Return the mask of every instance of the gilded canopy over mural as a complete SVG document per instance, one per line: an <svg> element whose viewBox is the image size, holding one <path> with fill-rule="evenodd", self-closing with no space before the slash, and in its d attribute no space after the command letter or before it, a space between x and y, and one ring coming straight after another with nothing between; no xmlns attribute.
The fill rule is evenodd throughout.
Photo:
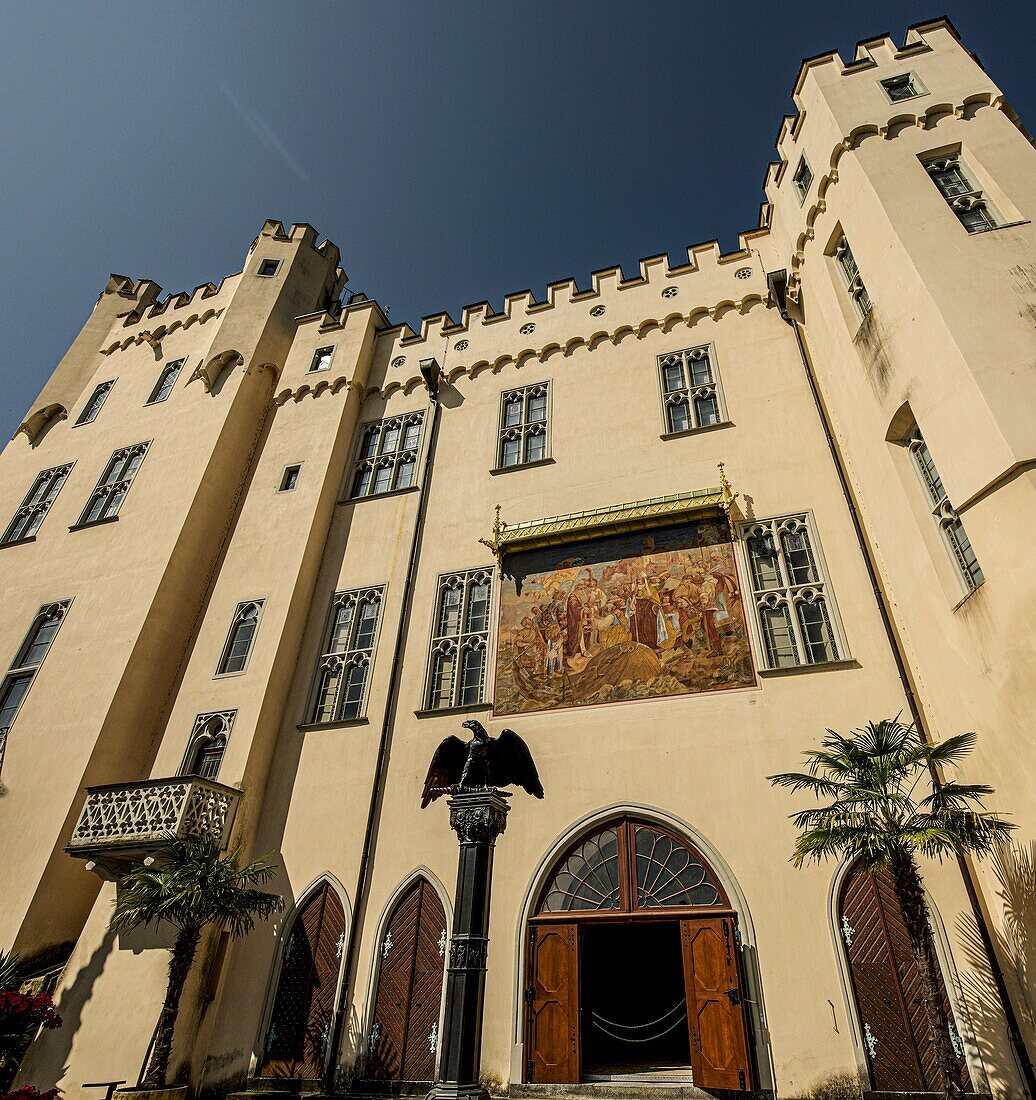
<svg viewBox="0 0 1036 1100"><path fill-rule="evenodd" d="M755 683L733 551L725 519L715 518L562 546L510 554L504 559L498 637L495 712L502 715L565 707L741 687Z"/></svg>

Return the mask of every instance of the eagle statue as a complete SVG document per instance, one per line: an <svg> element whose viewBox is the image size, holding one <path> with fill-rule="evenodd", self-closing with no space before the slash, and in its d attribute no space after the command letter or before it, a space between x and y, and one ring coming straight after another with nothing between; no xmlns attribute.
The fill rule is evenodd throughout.
<svg viewBox="0 0 1036 1100"><path fill-rule="evenodd" d="M444 794L456 794L467 791L479 791L516 785L538 798L543 798L544 792L528 745L513 731L505 728L495 740L478 720L472 719L461 724L472 733L472 740L466 743L453 734L443 740L434 753L425 782L422 797L422 809Z"/></svg>

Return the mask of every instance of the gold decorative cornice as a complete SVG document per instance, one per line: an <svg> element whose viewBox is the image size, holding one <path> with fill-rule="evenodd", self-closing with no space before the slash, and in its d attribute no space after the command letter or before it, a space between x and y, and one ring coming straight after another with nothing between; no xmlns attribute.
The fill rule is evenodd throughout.
<svg viewBox="0 0 1036 1100"><path fill-rule="evenodd" d="M508 523L501 520L499 504L496 508L492 537L478 541L493 551L499 563L508 552L532 549L643 529L664 522L677 522L710 512L728 515L736 497L720 463L720 485L686 493L663 496L536 520Z"/></svg>

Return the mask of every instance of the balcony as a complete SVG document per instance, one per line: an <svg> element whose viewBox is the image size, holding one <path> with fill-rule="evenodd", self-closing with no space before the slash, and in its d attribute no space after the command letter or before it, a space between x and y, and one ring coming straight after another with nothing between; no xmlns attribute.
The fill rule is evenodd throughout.
<svg viewBox="0 0 1036 1100"><path fill-rule="evenodd" d="M201 836L212 837L222 849L226 847L241 793L235 788L194 776L91 787L87 789L86 802L65 851L75 857L90 860L92 870L114 870L113 866L133 861L170 840Z"/></svg>

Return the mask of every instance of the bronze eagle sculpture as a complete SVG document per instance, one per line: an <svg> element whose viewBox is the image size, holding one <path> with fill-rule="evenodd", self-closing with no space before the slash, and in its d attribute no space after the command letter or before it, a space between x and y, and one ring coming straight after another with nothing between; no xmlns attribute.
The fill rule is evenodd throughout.
<svg viewBox="0 0 1036 1100"><path fill-rule="evenodd" d="M443 740L434 753L425 782L422 797L422 809L444 794L455 794L467 791L478 791L516 785L538 798L543 798L543 789L528 745L513 731L505 728L495 740L478 720L472 719L461 724L472 733L472 740L466 743L453 734Z"/></svg>

